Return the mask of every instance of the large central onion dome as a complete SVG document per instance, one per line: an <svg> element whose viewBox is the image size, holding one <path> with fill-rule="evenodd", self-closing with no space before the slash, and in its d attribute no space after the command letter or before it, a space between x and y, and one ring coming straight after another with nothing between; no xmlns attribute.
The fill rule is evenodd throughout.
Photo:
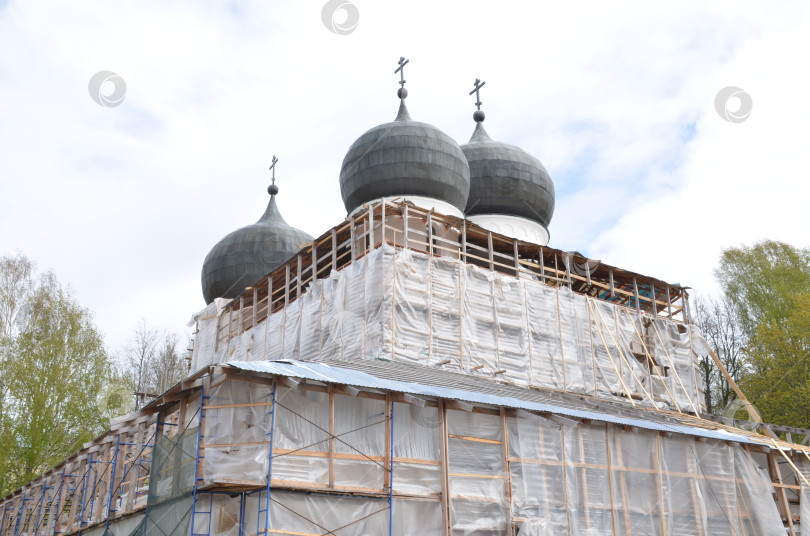
<svg viewBox="0 0 810 536"><path fill-rule="evenodd" d="M255 224L249 225L232 232L219 241L211 250L205 259L202 270L202 287L206 305L219 297L232 299L299 252L303 245L314 240L311 236L304 232L289 226L282 217L276 203L277 186L273 184L267 189L271 196L264 214Z"/></svg>
<svg viewBox="0 0 810 536"><path fill-rule="evenodd" d="M492 140L482 126L486 114L480 110L480 101L476 104L479 108L474 114L476 126L470 141L461 147L469 163L471 180L470 194L465 211L468 219L483 227L498 233L541 245L547 245L549 238L548 229L554 210L555 202L554 185L547 171L540 161L520 148ZM476 80L476 85L479 89L484 84Z"/></svg>
<svg viewBox="0 0 810 536"><path fill-rule="evenodd" d="M346 212L351 213L367 202L386 197L405 197L416 205L437 209L441 212L462 217L468 199L470 184L470 173L467 161L458 144L450 137L432 125L411 120L404 101L407 96L403 78L400 83L404 86L399 89L400 104L399 113L394 121L372 128L355 141L344 158L340 174L340 186ZM399 61L402 68L407 61L403 58Z"/></svg>

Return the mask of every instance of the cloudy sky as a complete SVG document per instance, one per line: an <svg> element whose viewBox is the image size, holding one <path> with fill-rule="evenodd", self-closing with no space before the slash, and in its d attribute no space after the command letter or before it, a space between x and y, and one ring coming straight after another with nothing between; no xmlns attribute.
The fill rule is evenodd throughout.
<svg viewBox="0 0 810 536"><path fill-rule="evenodd" d="M355 0L324 23L323 2L174 0L98 1L0 0L0 256L22 252L74 289L77 299L92 311L112 350L123 347L139 319L171 332L188 333L185 323L203 306L199 272L207 251L226 233L257 220L267 203L268 164L278 154L279 205L288 223L317 236L346 217L338 186L339 167L350 144L368 128L395 118L398 57L405 55L411 117L437 126L463 144L473 131L473 98L467 94L477 76L488 82L481 93L489 135L541 158L555 182L557 200L550 245L707 292L716 289L712 273L722 249L770 238L808 247L810 183L805 156L810 145L807 52L810 48L810 5L806 2L517 2ZM119 74L127 89L120 106L104 107L92 100L87 84L102 69ZM754 105L744 122L726 122L715 109L715 96L728 85L743 89ZM353 32L340 31L355 10L360 19ZM745 98L731 97L726 107L733 114ZM109 81L100 88L108 96L116 87Z"/></svg>

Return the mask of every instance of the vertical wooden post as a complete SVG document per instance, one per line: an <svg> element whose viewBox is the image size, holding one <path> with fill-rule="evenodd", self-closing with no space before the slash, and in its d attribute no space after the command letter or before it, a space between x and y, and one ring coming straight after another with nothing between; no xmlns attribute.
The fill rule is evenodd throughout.
<svg viewBox="0 0 810 536"><path fill-rule="evenodd" d="M385 199L382 200L381 215L381 219L380 217L381 223L380 225L381 229L381 241L383 244L386 240L386 203Z"/></svg>
<svg viewBox="0 0 810 536"><path fill-rule="evenodd" d="M199 479L194 483L196 487L198 482L204 482L206 476L204 470L206 426L206 418L207 414L206 401L206 397L211 397L205 393L212 393L211 384L211 375L204 379L202 388L200 392L201 399L199 409L199 429L197 433L198 437L199 446L195 461L196 467L196 478ZM275 411L275 397L273 400L273 411ZM272 456L272 443L270 446ZM210 404L211 398L208 398ZM268 481L270 476L268 473Z"/></svg>
<svg viewBox="0 0 810 536"><path fill-rule="evenodd" d="M651 282L650 284L652 300L652 313L654 317L658 315L658 311L656 294L656 290L654 285L655 284Z"/></svg>
<svg viewBox="0 0 810 536"><path fill-rule="evenodd" d="M613 435L616 440L616 458L619 465L618 471L618 475L620 479L620 485L622 496L625 527L628 536L631 534L632 523L630 517L630 506L628 498L626 478L625 471L626 467L621 446L621 436L624 432L622 429L614 426L613 429L614 433ZM611 426L608 423L608 430ZM610 455L608 458L610 464ZM615 521L615 512L614 514L614 523ZM616 531L614 526L614 533Z"/></svg>
<svg viewBox="0 0 810 536"><path fill-rule="evenodd" d="M296 285L296 291L295 298L299 300L301 295L302 279L302 255L298 254L297 257L297 262Z"/></svg>
<svg viewBox="0 0 810 536"><path fill-rule="evenodd" d="M611 298L615 298L615 287L614 282L613 271L611 268L609 271L609 276L610 296Z"/></svg>
<svg viewBox="0 0 810 536"><path fill-rule="evenodd" d="M463 261L468 263L467 256L467 238L466 219L462 223L462 245Z"/></svg>
<svg viewBox="0 0 810 536"><path fill-rule="evenodd" d="M353 263L356 259L356 250L355 246L356 238L355 221L353 216L349 218L350 226L350 254L351 252L350 258Z"/></svg>
<svg viewBox="0 0 810 536"><path fill-rule="evenodd" d="M267 316L269 320L269 317L273 311L273 279L271 275L268 279L267 287L268 295L268 301Z"/></svg>
<svg viewBox="0 0 810 536"><path fill-rule="evenodd" d="M253 302L252 315L252 328L256 328L258 317L258 288L253 286L253 299L252 304Z"/></svg>
<svg viewBox="0 0 810 536"><path fill-rule="evenodd" d="M580 475L583 498L583 505L585 520L586 530L591 528L590 517L587 478L587 469L586 467L588 464L585 458L584 441L582 432L583 424L577 427L579 455L581 466L581 471Z"/></svg>
<svg viewBox="0 0 810 536"><path fill-rule="evenodd" d="M405 249L409 248L408 238L409 234L409 213L408 215L409 208L407 203L403 203L403 210L402 208L403 216L403 220L404 236L403 240Z"/></svg>
<svg viewBox="0 0 810 536"><path fill-rule="evenodd" d="M74 478L75 486L71 496L71 506L69 511L68 518L64 532L69 533L73 532L75 527L76 517L80 511L80 506L82 499L82 494L80 490L83 484L83 480L89 478L89 467L87 459L81 461L77 460L78 467L78 471L74 470L72 474L77 476Z"/></svg>
<svg viewBox="0 0 810 536"><path fill-rule="evenodd" d="M637 311L638 314L641 314L640 301L638 284L637 283L636 277L634 275L633 280L633 286L634 290L635 304Z"/></svg>
<svg viewBox="0 0 810 536"><path fill-rule="evenodd" d="M442 489L441 493L444 531L444 536L451 536L451 520L450 493L448 439L447 414L444 400L439 399L438 403L440 446L440 461L442 485Z"/></svg>
<svg viewBox="0 0 810 536"><path fill-rule="evenodd" d="M313 283L318 280L318 267L317 246L317 242L313 240L312 247L312 264L311 268L312 274L312 281Z"/></svg>
<svg viewBox="0 0 810 536"><path fill-rule="evenodd" d="M512 489L511 470L509 458L510 449L509 446L508 421L506 407L500 407L500 413L502 440L503 472L504 470L504 503L506 511L505 516L507 521L508 533L510 536L514 534L514 529L512 521L511 502L512 504Z"/></svg>
<svg viewBox="0 0 810 536"><path fill-rule="evenodd" d="M611 517L614 536L618 534L616 527L616 508L613 496L613 473L612 466L609 430L609 425L605 422L605 431L606 451L609 493L611 508ZM625 494L623 497L623 512L624 510L626 524L625 529L630 536L630 522L627 510L629 505ZM623 485L622 487L623 492L625 491Z"/></svg>
<svg viewBox="0 0 810 536"><path fill-rule="evenodd" d="M672 308L671 303L670 288L671 287L667 286L666 289L667 309L669 318L672 319Z"/></svg>
<svg viewBox="0 0 810 536"><path fill-rule="evenodd" d="M547 283L546 274L545 276L544 254L543 249L541 246L539 253L539 257L541 272L541 279L543 283Z"/></svg>
<svg viewBox="0 0 810 536"><path fill-rule="evenodd" d="M243 331L244 304L244 293L240 295L239 302L239 312L237 328L237 336L241 334Z"/></svg>
<svg viewBox="0 0 810 536"><path fill-rule="evenodd" d="M329 404L329 429L328 455L329 483L329 488L334 490L335 486L335 404L334 386L330 383L327 389Z"/></svg>
<svg viewBox="0 0 810 536"><path fill-rule="evenodd" d="M547 493L548 487L544 485L548 480L545 457L544 424L541 422L537 424L538 430L539 448L538 459L540 466L543 482L543 500L546 519L550 519L550 502L553 498ZM565 490L565 465L563 461L562 467L563 477L563 500L566 501L567 493ZM564 449L560 449L562 450L560 457L564 461ZM525 453L520 452L521 458L525 458ZM560 430L562 436L562 428ZM517 418L520 419L519 415ZM567 503L566 510L567 512Z"/></svg>
<svg viewBox="0 0 810 536"><path fill-rule="evenodd" d="M66 505L65 501L67 494L67 479L69 478L68 465L66 461L61 476L60 485L57 497L57 503L55 508L51 512L50 517L53 521L53 529L52 534L54 535L61 532L64 525L63 515L63 511Z"/></svg>
<svg viewBox="0 0 810 536"><path fill-rule="evenodd" d="M704 528L702 523L702 519L704 511L702 503L698 500L696 488L700 486L697 463L697 456L694 447L689 446L685 450L687 469L688 471L690 464L692 467L692 477L694 480L694 484L689 486L693 508L695 523L697 528L698 536L704 536ZM686 438L685 441L694 441L694 438ZM690 453L692 456L690 459Z"/></svg>
<svg viewBox="0 0 810 536"><path fill-rule="evenodd" d="M96 493L97 500L95 498L94 510L91 523L101 519L105 503L104 499L109 489L112 470L111 466L113 457L113 453L109 443L106 443L103 454L101 458L102 463L99 470L101 473L99 480L103 478L104 485L97 486Z"/></svg>
<svg viewBox="0 0 810 536"><path fill-rule="evenodd" d="M233 325L233 303L231 302L228 306L228 333L226 343L226 354L228 353L230 342L232 337Z"/></svg>
<svg viewBox="0 0 810 536"><path fill-rule="evenodd" d="M568 282L569 289L572 288L571 268L570 266L571 260L571 256L568 254L563 254L563 258L565 266L565 273L567 284Z"/></svg>
<svg viewBox="0 0 810 536"><path fill-rule="evenodd" d="M289 293L291 276L290 271L290 266L288 262L285 266L285 283L284 296L284 300L285 308L289 304L290 298L290 291Z"/></svg>
<svg viewBox="0 0 810 536"><path fill-rule="evenodd" d="M777 502L783 515L786 517L790 536L795 536L795 529L793 523L788 500L784 488L780 486L776 492L777 498ZM769 470L772 479L775 479L779 484L783 484L781 473L775 451L774 450L770 450L767 455Z"/></svg>
<svg viewBox="0 0 810 536"><path fill-rule="evenodd" d="M590 262L587 258L585 264L586 273L587 285L590 287L592 283L591 282Z"/></svg>
<svg viewBox="0 0 810 536"><path fill-rule="evenodd" d="M427 214L426 224L427 230L428 249L427 249L429 256L433 256L434 252L433 247L433 237L432 218L432 214L433 210L431 209Z"/></svg>
<svg viewBox="0 0 810 536"><path fill-rule="evenodd" d="M513 239L513 248L514 264L516 272L515 275L516 277L520 277L520 268L518 250L518 243L517 239Z"/></svg>
<svg viewBox="0 0 810 536"><path fill-rule="evenodd" d="M391 493L392 479L392 475L389 469L393 467L392 462L392 456L391 452L392 446L391 442L392 422L392 406L393 402L391 393L387 393L385 400L385 407L384 411L385 415L385 443L384 466L384 479L383 484L384 492Z"/></svg>
<svg viewBox="0 0 810 536"><path fill-rule="evenodd" d="M145 422L141 422L138 427L135 433L135 455L132 460L130 470L128 491L125 504L125 511L131 511L135 505L138 483L138 479L139 469L141 462L139 455L144 447L144 443L148 440L145 438L146 432Z"/></svg>
<svg viewBox="0 0 810 536"><path fill-rule="evenodd" d="M364 254L374 247L375 241L374 237L375 233L374 228L374 206L369 204L368 211L368 227L367 238L366 240Z"/></svg>
<svg viewBox="0 0 810 536"><path fill-rule="evenodd" d="M331 254L332 270L337 271L337 232L335 228L332 228L331 233Z"/></svg>
<svg viewBox="0 0 810 536"><path fill-rule="evenodd" d="M495 270L494 265L494 257L493 248L492 233L491 231L487 231L488 249L489 270L493 271Z"/></svg>
<svg viewBox="0 0 810 536"><path fill-rule="evenodd" d="M692 312L689 308L689 294L685 290L681 290L681 300L683 303L683 321L688 324L692 317Z"/></svg>

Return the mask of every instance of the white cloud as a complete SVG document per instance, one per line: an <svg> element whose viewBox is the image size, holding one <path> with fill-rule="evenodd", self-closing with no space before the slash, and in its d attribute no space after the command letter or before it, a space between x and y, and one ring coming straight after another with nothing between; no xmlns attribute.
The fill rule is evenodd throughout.
<svg viewBox="0 0 810 536"><path fill-rule="evenodd" d="M405 5L357 0L361 24L350 36L334 35L322 25L320 3L147 1L130 4L86 0L61 5L41 0L9 0L0 10L0 255L21 250L74 287L80 301L95 311L112 347L121 347L140 317L172 331L181 331L187 318L203 305L198 276L205 253L226 233L258 219L266 203L267 167L273 153L279 156L280 207L288 222L316 236L344 218L337 179L344 153L359 134L396 115L396 58L406 54L411 116L438 126L463 144L472 132L473 99L466 94L476 76L488 81L482 95L489 134L539 156L555 179L558 195L551 245L580 251L625 268L703 288L712 286L711 271L722 248L769 236L807 246L807 217L802 205L808 191L801 151L807 146L808 110L804 104L807 9L803 4L681 3L669 7L648 3L411 2ZM726 85L739 85L752 95L755 110L744 124L725 123L713 110L714 94ZM86 87L91 75L105 68L124 77L129 91L121 107L105 109L92 101Z"/></svg>

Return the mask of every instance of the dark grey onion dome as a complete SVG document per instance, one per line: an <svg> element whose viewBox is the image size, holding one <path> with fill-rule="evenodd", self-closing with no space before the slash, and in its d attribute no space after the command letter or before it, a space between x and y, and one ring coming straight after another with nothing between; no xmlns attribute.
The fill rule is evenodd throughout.
<svg viewBox="0 0 810 536"><path fill-rule="evenodd" d="M272 195L263 216L254 224L243 227L227 235L214 246L205 259L202 270L202 286L204 298L207 305L218 297L232 299L299 252L303 245L314 240L311 236L304 232L289 226L282 217L278 209L275 198L278 188L273 185L268 189Z"/></svg>
<svg viewBox="0 0 810 536"><path fill-rule="evenodd" d="M483 111L474 115L477 125L469 142L461 147L469 163L471 183L470 194L465 210L466 216L485 215L503 215L521 217L538 223L547 229L553 215L555 204L554 185L546 169L540 161L520 148L492 140L483 128Z"/></svg>
<svg viewBox="0 0 810 536"><path fill-rule="evenodd" d="M400 109L395 121L372 128L355 141L344 158L340 174L340 184L343 201L348 214L352 212L364 203L384 197L409 195L430 198L448 203L462 212L467 204L470 186L470 170L466 159L458 144L450 137L432 125L414 121L410 117L404 103L406 93L402 91Z"/></svg>

